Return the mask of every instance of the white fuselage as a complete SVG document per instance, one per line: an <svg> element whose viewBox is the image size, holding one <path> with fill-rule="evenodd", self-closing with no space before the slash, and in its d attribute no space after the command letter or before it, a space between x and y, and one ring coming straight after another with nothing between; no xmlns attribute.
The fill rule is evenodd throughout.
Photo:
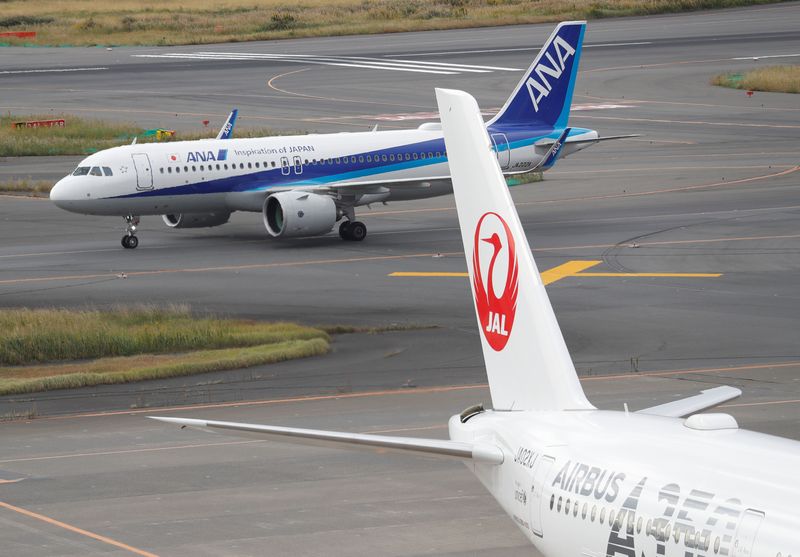
<svg viewBox="0 0 800 557"><path fill-rule="evenodd" d="M690 556L765 557L800 555L800 513L795 503L800 497L800 442L737 429L698 430L688 427L682 419L594 410L563 412L484 412L463 423L455 415L449 422L451 439L462 441L487 441L503 448L507 458L501 466L468 463L472 470L536 547L547 557L575 556L682 557Z"/></svg>
<svg viewBox="0 0 800 557"><path fill-rule="evenodd" d="M451 193L450 173L440 130L415 130L193 141L128 145L101 151L84 159L75 172L58 182L51 192L51 198L59 207L78 213L121 216L222 211L261 211L266 197L274 192L302 189L335 196L337 204L354 206L381 201L418 199ZM548 149L535 143L550 140L557 134L538 130L493 133L498 159L505 173L511 174L530 171L541 161ZM573 146L565 145L564 155L588 146L598 135L592 130L575 129L569 137L585 141Z"/></svg>

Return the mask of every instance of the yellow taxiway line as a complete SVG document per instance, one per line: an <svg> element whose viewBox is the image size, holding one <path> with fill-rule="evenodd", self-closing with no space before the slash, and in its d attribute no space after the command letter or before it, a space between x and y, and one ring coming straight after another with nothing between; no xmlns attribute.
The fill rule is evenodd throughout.
<svg viewBox="0 0 800 557"><path fill-rule="evenodd" d="M541 277L544 284L548 285L567 277L607 277L611 278L624 277L660 277L683 278L719 278L722 273L641 273L621 272L617 273L611 272L582 272L601 263L601 261L591 260L573 260L542 272ZM394 272L387 275L391 277L468 277L468 273L464 272Z"/></svg>

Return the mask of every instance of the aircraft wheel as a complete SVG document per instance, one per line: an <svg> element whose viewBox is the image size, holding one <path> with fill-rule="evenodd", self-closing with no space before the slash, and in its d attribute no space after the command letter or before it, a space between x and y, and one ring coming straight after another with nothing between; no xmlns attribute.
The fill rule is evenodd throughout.
<svg viewBox="0 0 800 557"><path fill-rule="evenodd" d="M364 240L367 234L367 229L364 223L358 221L350 222L347 232L348 239L352 241L360 241Z"/></svg>
<svg viewBox="0 0 800 557"><path fill-rule="evenodd" d="M341 239L345 240L349 239L348 234L349 229L350 225L350 221L345 220L340 224L339 229L339 234Z"/></svg>
<svg viewBox="0 0 800 557"><path fill-rule="evenodd" d="M138 237L134 236L127 235L122 237L121 244L125 249L135 249L138 245Z"/></svg>

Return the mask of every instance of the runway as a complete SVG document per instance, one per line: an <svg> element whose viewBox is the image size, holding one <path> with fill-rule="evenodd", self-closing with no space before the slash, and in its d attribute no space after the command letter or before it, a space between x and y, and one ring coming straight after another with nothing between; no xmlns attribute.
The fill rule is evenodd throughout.
<svg viewBox="0 0 800 557"><path fill-rule="evenodd" d="M332 355L238 372L127 386L0 398L0 415L38 415L41 419L0 423L0 534L14 555L428 555L516 555L530 549L521 534L464 468L453 462L285 446L171 429L144 419L147 413L440 437L448 416L488 398L460 240L452 197L366 208L357 213L370 229L364 244L343 243L335 236L275 243L266 239L259 214L235 214L228 225L205 230L168 230L157 218L143 219L138 250L121 250L122 219L82 217L57 210L47 201L6 197L0 200L0 306L104 306L135 303L188 303L197 311L256 318L381 327L397 324L425 327L389 333L336 336ZM796 60L800 3L737 10L590 22L571 124L598 129L602 135L637 132L642 138L598 145L560 162L540 183L512 188L515 201L541 271L552 271L549 294L589 398L600 408L642 408L720 384L739 386L746 394L724 408L746 428L798 439L799 244L800 110L793 96L728 90L707 85L714 73ZM203 119L222 120L231 106L239 106L243 124L322 132L416 126L432 117L434 86L465 88L486 108L498 108L521 73L490 68L525 68L553 26L536 26L192 47L88 49L0 49L0 66L7 71L108 67L104 70L0 74L1 110L56 109L185 130L198 129ZM80 158L4 159L0 177L29 175L49 179L65 174ZM452 68L444 74L380 69L374 59L415 61L415 68ZM289 54L330 60L337 65L298 63ZM573 261L581 271L558 272Z"/></svg>

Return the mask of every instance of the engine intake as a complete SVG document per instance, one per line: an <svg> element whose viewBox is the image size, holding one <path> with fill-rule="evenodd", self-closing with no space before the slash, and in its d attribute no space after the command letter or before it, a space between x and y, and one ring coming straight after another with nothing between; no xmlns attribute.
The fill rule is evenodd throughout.
<svg viewBox="0 0 800 557"><path fill-rule="evenodd" d="M323 235L331 231L337 221L337 212L334 200L326 196L299 191L288 191L274 194L266 198L263 207L263 219L265 227L272 238L282 238Z"/></svg>
<svg viewBox="0 0 800 557"><path fill-rule="evenodd" d="M219 226L228 222L231 212L214 212L212 213L184 214L167 214L162 216L164 223L171 228L199 228Z"/></svg>

